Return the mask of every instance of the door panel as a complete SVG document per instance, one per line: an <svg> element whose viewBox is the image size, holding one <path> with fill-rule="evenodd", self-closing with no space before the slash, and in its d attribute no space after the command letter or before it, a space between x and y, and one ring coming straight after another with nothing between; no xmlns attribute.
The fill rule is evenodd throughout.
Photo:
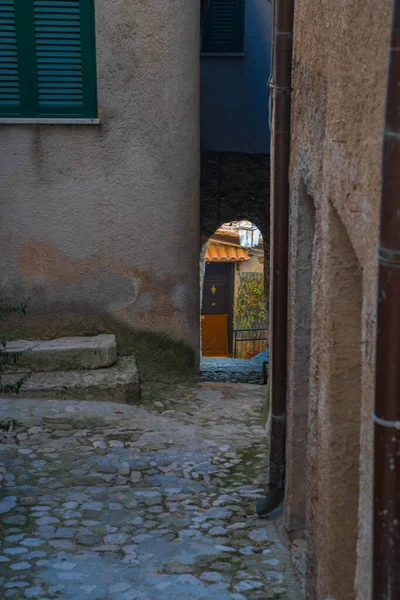
<svg viewBox="0 0 400 600"><path fill-rule="evenodd" d="M214 315L202 315L202 352L203 356L225 357L228 356L228 314L216 314Z"/></svg>
<svg viewBox="0 0 400 600"><path fill-rule="evenodd" d="M232 334L233 300L234 274L235 265L232 263L207 263L206 268L203 289L202 316L202 347L204 356L228 356L232 351Z"/></svg>
<svg viewBox="0 0 400 600"><path fill-rule="evenodd" d="M229 282L225 279L213 278L213 281L204 281L203 296L203 305L202 310L203 314L228 314L229 310L229 290L228 286Z"/></svg>

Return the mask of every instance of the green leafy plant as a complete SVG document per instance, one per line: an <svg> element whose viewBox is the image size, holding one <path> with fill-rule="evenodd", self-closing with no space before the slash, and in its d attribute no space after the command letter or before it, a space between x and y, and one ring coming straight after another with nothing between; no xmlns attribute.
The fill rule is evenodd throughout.
<svg viewBox="0 0 400 600"><path fill-rule="evenodd" d="M21 356L25 351L9 351L7 348L7 344L15 338L2 332L0 334L0 393L7 394L17 394L26 380L30 377L30 373L26 373L15 381L11 383L3 383L2 378L2 374L9 366L17 364ZM4 322L7 319L14 314L19 313L25 314L26 310L26 305L25 303L15 306L2 302L0 305L0 323Z"/></svg>
<svg viewBox="0 0 400 600"><path fill-rule="evenodd" d="M239 285L236 303L235 320L234 324L236 329L264 329L268 328L268 324L265 306L264 277L262 273L239 273Z"/></svg>

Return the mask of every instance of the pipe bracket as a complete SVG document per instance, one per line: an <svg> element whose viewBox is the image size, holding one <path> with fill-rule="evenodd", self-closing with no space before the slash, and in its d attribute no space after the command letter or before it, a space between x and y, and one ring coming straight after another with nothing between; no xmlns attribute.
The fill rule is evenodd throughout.
<svg viewBox="0 0 400 600"><path fill-rule="evenodd" d="M373 421L379 425L380 425L387 428L393 428L399 431L400 431L400 421L390 421L380 418L374 413L372 413L372 417Z"/></svg>
<svg viewBox="0 0 400 600"><path fill-rule="evenodd" d="M391 249L380 246L378 249L378 259L381 265L398 268L400 268L400 249L396 250Z"/></svg>
<svg viewBox="0 0 400 600"><path fill-rule="evenodd" d="M268 87L272 90L276 92L285 93L292 93L293 89L291 86L282 87L282 86L275 85L275 84L271 82L272 83L268 83Z"/></svg>
<svg viewBox="0 0 400 600"><path fill-rule="evenodd" d="M271 418L277 421L281 421L284 422L286 418L286 413L284 413L280 415L274 415L271 411Z"/></svg>

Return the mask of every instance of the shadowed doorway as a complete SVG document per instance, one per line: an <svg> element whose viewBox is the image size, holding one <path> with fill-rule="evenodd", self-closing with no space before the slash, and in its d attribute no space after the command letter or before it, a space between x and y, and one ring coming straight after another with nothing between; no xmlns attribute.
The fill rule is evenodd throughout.
<svg viewBox="0 0 400 600"><path fill-rule="evenodd" d="M263 365L268 359L268 314L265 287L265 249L261 233L255 225L248 221L225 223L211 236L203 248L201 259L202 287L201 325L202 337L202 371L212 369L243 372L246 381L248 374L259 382L263 382Z"/></svg>

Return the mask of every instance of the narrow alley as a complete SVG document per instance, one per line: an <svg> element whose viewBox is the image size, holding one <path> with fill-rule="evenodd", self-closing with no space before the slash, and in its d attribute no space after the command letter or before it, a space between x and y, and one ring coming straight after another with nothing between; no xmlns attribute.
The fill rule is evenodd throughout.
<svg viewBox="0 0 400 600"><path fill-rule="evenodd" d="M0 600L400 600L400 0L0 0Z"/></svg>
<svg viewBox="0 0 400 600"><path fill-rule="evenodd" d="M0 598L150 600L172 599L181 600L263 600L272 599L301 600L304 596L285 547L279 537L279 519L257 520L254 502L265 494L267 463L265 427L265 387L246 384L202 383L196 386L147 384L143 390L141 407L104 402L9 399L2 401L0 416L4 429L0 432L2 495L0 502L3 541L0 553Z"/></svg>

